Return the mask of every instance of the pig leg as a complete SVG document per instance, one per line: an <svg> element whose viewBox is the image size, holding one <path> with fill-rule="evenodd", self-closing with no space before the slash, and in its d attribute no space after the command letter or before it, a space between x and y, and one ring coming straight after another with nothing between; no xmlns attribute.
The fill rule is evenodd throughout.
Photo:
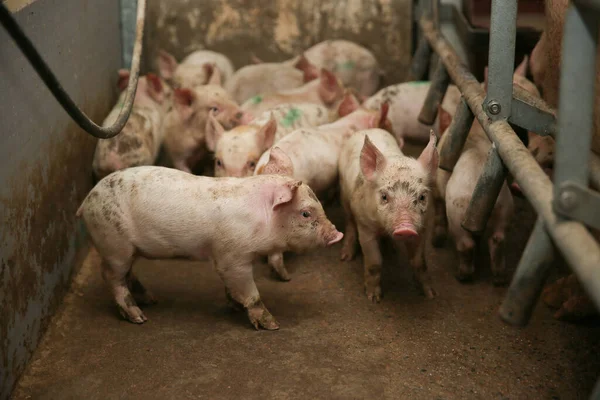
<svg viewBox="0 0 600 400"><path fill-rule="evenodd" d="M285 266L284 262L283 253L276 253L268 255L268 263L282 281L289 281L291 278Z"/></svg>
<svg viewBox="0 0 600 400"><path fill-rule="evenodd" d="M448 233L448 224L446 212L446 208L444 200L438 197L434 197L434 205L435 209L434 214L434 226L432 240L432 245L437 248L443 247Z"/></svg>
<svg viewBox="0 0 600 400"><path fill-rule="evenodd" d="M374 233L367 229L363 228L358 228L358 235L363 255L364 263L364 280L365 292L369 300L375 303L379 303L382 296L382 292L380 284L382 264L382 256L380 251L378 238Z"/></svg>
<svg viewBox="0 0 600 400"><path fill-rule="evenodd" d="M134 323L140 324L148 320L147 319L135 301L128 287L127 276L131 268L133 260L133 254L124 262L118 262L114 260L103 260L102 267L102 275L105 281L110 288L113 294L116 303L122 316L130 321Z"/></svg>
<svg viewBox="0 0 600 400"><path fill-rule="evenodd" d="M236 260L233 257L228 260L221 260L215 263L216 269L224 283L226 288L226 293L229 293L229 298L234 301L231 302L240 304L246 311L252 325L257 329L261 327L268 330L274 330L279 329L279 324L266 308L261 299L253 278L253 271L251 262Z"/></svg>
<svg viewBox="0 0 600 400"><path fill-rule="evenodd" d="M134 298L137 303L143 305L152 305L157 303L157 302L153 294L145 288L137 277L131 269L127 277L128 287Z"/></svg>
<svg viewBox="0 0 600 400"><path fill-rule="evenodd" d="M456 247L459 259L459 264L456 276L457 280L464 282L472 279L474 272L474 256L475 242L470 233L463 231L464 233L458 238L456 238Z"/></svg>
<svg viewBox="0 0 600 400"><path fill-rule="evenodd" d="M346 218L345 232L344 234L342 250L340 259L343 261L350 261L354 258L356 253L357 235L357 228L351 211L344 206Z"/></svg>
<svg viewBox="0 0 600 400"><path fill-rule="evenodd" d="M507 283L507 278L505 262L505 238L504 232L494 232L488 240L488 244L490 255L491 270L493 275L493 281L494 285L503 285Z"/></svg>
<svg viewBox="0 0 600 400"><path fill-rule="evenodd" d="M424 250L425 240L417 239L415 241L406 245L411 266L414 272L414 276L421 288L425 296L429 299L435 298L438 295L432 286L431 278L427 270L427 265L425 259L425 252Z"/></svg>

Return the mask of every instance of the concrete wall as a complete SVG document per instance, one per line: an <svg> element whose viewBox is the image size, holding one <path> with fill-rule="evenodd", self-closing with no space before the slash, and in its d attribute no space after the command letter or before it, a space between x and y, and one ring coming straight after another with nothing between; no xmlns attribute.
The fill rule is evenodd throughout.
<svg viewBox="0 0 600 400"><path fill-rule="evenodd" d="M76 209L92 185L91 162L95 140L77 127L54 99L4 30L0 30L0 219L0 399L7 398L15 381L23 370L48 322L61 300L77 262L77 254L85 245L84 233L75 219ZM121 63L118 0L103 1L89 0L37 0L28 2L16 14L17 20L57 75L60 81L81 108L96 121L101 121L116 98L116 71Z"/></svg>
<svg viewBox="0 0 600 400"><path fill-rule="evenodd" d="M386 83L403 81L410 63L412 0L204 0L148 0L147 29L144 42L144 70L153 70L153 61L159 47L169 51L179 60L194 50L206 48L222 52L229 56L237 68L249 63L251 51L266 61L284 60L325 39L336 38L345 38L361 44L372 50L386 71ZM133 0L122 0L127 4Z"/></svg>

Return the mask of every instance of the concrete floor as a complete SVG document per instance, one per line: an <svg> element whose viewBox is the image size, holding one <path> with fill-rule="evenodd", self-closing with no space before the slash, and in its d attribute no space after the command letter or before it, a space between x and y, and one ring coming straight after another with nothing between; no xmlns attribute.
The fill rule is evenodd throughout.
<svg viewBox="0 0 600 400"><path fill-rule="evenodd" d="M428 249L428 260L439 297L429 302L418 292L405 261L398 264L393 256L387 257L383 278L384 298L380 305L369 304L363 293L361 258L345 264L338 261L339 244L332 249L288 257L292 281L285 283L276 281L265 264L257 263L256 280L264 302L282 326L278 332L254 331L245 315L228 310L221 281L207 263L140 260L135 266L138 276L159 297L160 303L145 310L149 321L140 327L120 319L100 278L97 253L91 252L62 307L14 394L14 399L108 399L117 398L300 399L311 398L344 399L358 398L413 399L558 399L587 398L600 372L600 325L576 325L555 321L544 304L538 306L530 326L521 330L502 324L496 313L505 289L492 287L488 269L484 268L474 284L460 284L452 276L455 257L450 245L440 250ZM508 266L515 267L534 220L529 205L517 198L519 227L510 229ZM337 227L343 227L341 210L327 210Z"/></svg>

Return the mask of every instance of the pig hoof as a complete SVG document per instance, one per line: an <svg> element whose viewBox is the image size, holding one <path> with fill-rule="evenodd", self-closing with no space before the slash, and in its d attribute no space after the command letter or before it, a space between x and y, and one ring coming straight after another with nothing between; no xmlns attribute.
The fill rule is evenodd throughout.
<svg viewBox="0 0 600 400"><path fill-rule="evenodd" d="M342 249L340 259L342 261L351 261L354 259L355 253L354 251L346 249Z"/></svg>
<svg viewBox="0 0 600 400"><path fill-rule="evenodd" d="M275 274L281 281L285 281L286 282L291 280L291 278L289 274L285 268L281 269L275 269L273 270Z"/></svg>
<svg viewBox="0 0 600 400"><path fill-rule="evenodd" d="M119 310L124 319L128 320L133 323L138 324L142 324L147 321L147 319L139 307L131 306L126 310L119 306Z"/></svg>
<svg viewBox="0 0 600 400"><path fill-rule="evenodd" d="M437 292L431 287L424 287L423 290L424 294L427 299L432 299L436 297L437 297Z"/></svg>
<svg viewBox="0 0 600 400"><path fill-rule="evenodd" d="M248 316L252 324L257 331L261 328L268 330L279 330L279 325L276 320L264 306L261 301L260 305L253 307L248 309Z"/></svg>
<svg viewBox="0 0 600 400"><path fill-rule="evenodd" d="M382 296L382 292L380 287L376 287L375 289L366 289L366 294L369 301L376 304L380 302Z"/></svg>

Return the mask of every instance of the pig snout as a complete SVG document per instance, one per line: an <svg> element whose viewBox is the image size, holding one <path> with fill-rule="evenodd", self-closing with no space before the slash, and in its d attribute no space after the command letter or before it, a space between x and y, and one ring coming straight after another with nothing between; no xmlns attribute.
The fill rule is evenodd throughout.
<svg viewBox="0 0 600 400"><path fill-rule="evenodd" d="M393 236L397 238L402 238L417 237L419 236L413 224L402 224L395 228L393 232Z"/></svg>
<svg viewBox="0 0 600 400"><path fill-rule="evenodd" d="M339 232L334 225L331 225L331 226L326 232L324 236L325 240L326 246L331 246L336 243L337 243L342 240L343 236L344 236L343 233Z"/></svg>

